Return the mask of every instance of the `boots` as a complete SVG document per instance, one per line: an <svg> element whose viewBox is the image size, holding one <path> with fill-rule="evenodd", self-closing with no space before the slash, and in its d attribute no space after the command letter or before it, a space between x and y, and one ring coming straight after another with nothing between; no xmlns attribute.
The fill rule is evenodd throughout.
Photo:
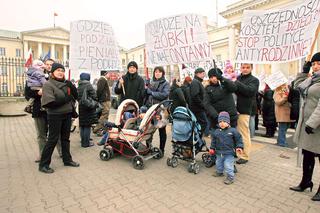
<svg viewBox="0 0 320 213"><path fill-rule="evenodd" d="M310 199L313 201L320 201L320 184L316 194Z"/></svg>
<svg viewBox="0 0 320 213"><path fill-rule="evenodd" d="M312 176L315 163L314 154L311 152L304 150L303 151L303 176L301 181L299 185L295 187L290 187L290 191L291 190L299 192L302 192L309 187L311 192L313 187Z"/></svg>

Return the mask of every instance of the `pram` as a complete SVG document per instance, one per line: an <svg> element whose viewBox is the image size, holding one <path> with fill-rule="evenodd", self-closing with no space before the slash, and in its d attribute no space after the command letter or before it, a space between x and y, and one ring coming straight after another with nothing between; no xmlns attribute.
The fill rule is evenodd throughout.
<svg viewBox="0 0 320 213"><path fill-rule="evenodd" d="M115 123L108 122L105 124L106 130L106 134L108 134L108 138L103 148L100 152L100 159L106 161L114 156L114 153L118 153L124 156L132 159L132 164L135 169L143 169L146 161L152 158L159 159L163 157L162 151L157 147L153 147L152 144L147 144L146 142L158 128L165 126L168 122L169 116L168 109L172 102L170 101L164 101L149 108L142 119L140 124L138 124L139 111L139 107L135 101L130 99L126 99L119 106L116 114ZM128 112L135 116L124 121L124 115Z"/></svg>
<svg viewBox="0 0 320 213"><path fill-rule="evenodd" d="M200 165L196 162L195 157L199 152L207 152L202 155L202 159L206 167L210 167L214 165L215 161L211 155L209 155L207 146L205 141L201 137L201 127L193 113L187 108L183 107L177 107L174 111L172 115L172 151L172 157L167 159L167 165L175 168L178 164L178 158L186 161L191 162L188 166L188 172L196 174L200 172Z"/></svg>

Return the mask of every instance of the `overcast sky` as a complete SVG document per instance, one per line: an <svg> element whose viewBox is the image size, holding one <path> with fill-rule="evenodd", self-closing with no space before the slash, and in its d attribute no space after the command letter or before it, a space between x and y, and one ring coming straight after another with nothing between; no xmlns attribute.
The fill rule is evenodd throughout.
<svg viewBox="0 0 320 213"><path fill-rule="evenodd" d="M53 15L55 11L58 15L56 18L56 26L61 26L69 31L70 21L81 20L95 20L109 23L114 29L118 42L122 47L131 48L144 43L144 27L146 23L155 19L163 17L185 13L195 13L209 17L209 21L216 21L216 0L122 0L1 0L0 29L16 31L25 31L51 27L53 26ZM238 0L218 0L218 11L224 10L227 5ZM220 15L218 24L223 25L225 22Z"/></svg>

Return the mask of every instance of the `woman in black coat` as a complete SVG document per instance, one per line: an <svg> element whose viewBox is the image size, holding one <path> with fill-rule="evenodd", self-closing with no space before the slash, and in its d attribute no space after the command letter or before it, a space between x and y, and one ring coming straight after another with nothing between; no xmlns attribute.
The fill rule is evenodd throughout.
<svg viewBox="0 0 320 213"><path fill-rule="evenodd" d="M88 108L82 105L80 101L84 93L84 90L86 90L87 96L87 98L90 98L94 100L98 100L97 99L96 93L92 86L90 82L90 74L86 73L81 73L80 75L80 79L78 89L79 99L78 97L79 105L79 124L80 128L81 146L85 148L90 147L94 145L93 143L90 143L91 125L97 123L98 121L96 110L95 108L91 109Z"/></svg>
<svg viewBox="0 0 320 213"><path fill-rule="evenodd" d="M174 79L171 86L169 94L169 99L173 101L170 109L171 113L173 113L175 109L179 106L187 107L186 106L186 102L182 89L180 87L180 82L175 79Z"/></svg>
<svg viewBox="0 0 320 213"><path fill-rule="evenodd" d="M267 84L264 90L264 94L262 96L263 101L262 104L262 110L263 124L266 128L266 134L262 136L267 137L274 137L277 125L275 115L275 109L273 97L274 92L270 89L268 85Z"/></svg>

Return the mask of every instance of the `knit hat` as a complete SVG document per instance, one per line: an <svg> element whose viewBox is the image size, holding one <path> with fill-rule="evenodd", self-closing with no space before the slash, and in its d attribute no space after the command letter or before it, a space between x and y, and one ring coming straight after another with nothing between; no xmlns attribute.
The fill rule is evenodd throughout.
<svg viewBox="0 0 320 213"><path fill-rule="evenodd" d="M218 68L214 68L210 69L208 73L208 77L210 78L214 76L221 76L222 75L222 71Z"/></svg>
<svg viewBox="0 0 320 213"><path fill-rule="evenodd" d="M59 68L63 68L61 69L65 70L65 68L62 64L58 63L54 63L52 64L51 73L52 73Z"/></svg>
<svg viewBox="0 0 320 213"><path fill-rule="evenodd" d="M311 60L311 64L312 63L316 61L320 61L320 52L316 53L315 53L312 58Z"/></svg>
<svg viewBox="0 0 320 213"><path fill-rule="evenodd" d="M45 68L45 64L40 60L34 60L32 64L32 67L36 69L40 69Z"/></svg>
<svg viewBox="0 0 320 213"><path fill-rule="evenodd" d="M80 76L80 80L85 80L90 81L90 74L88 73L81 73Z"/></svg>
<svg viewBox="0 0 320 213"><path fill-rule="evenodd" d="M146 113L148 109L146 106L141 106L139 111L141 115L141 113Z"/></svg>
<svg viewBox="0 0 320 213"><path fill-rule="evenodd" d="M128 68L132 66L135 67L137 70L138 68L138 64L134 61L132 61L128 63L127 68L128 69L130 69Z"/></svg>
<svg viewBox="0 0 320 213"><path fill-rule="evenodd" d="M218 122L224 121L229 124L230 124L230 117L228 112L224 111L222 111L221 113L220 111L218 118Z"/></svg>
<svg viewBox="0 0 320 213"><path fill-rule="evenodd" d="M206 71L202 68L201 67L197 68L194 72L194 74L205 72Z"/></svg>

